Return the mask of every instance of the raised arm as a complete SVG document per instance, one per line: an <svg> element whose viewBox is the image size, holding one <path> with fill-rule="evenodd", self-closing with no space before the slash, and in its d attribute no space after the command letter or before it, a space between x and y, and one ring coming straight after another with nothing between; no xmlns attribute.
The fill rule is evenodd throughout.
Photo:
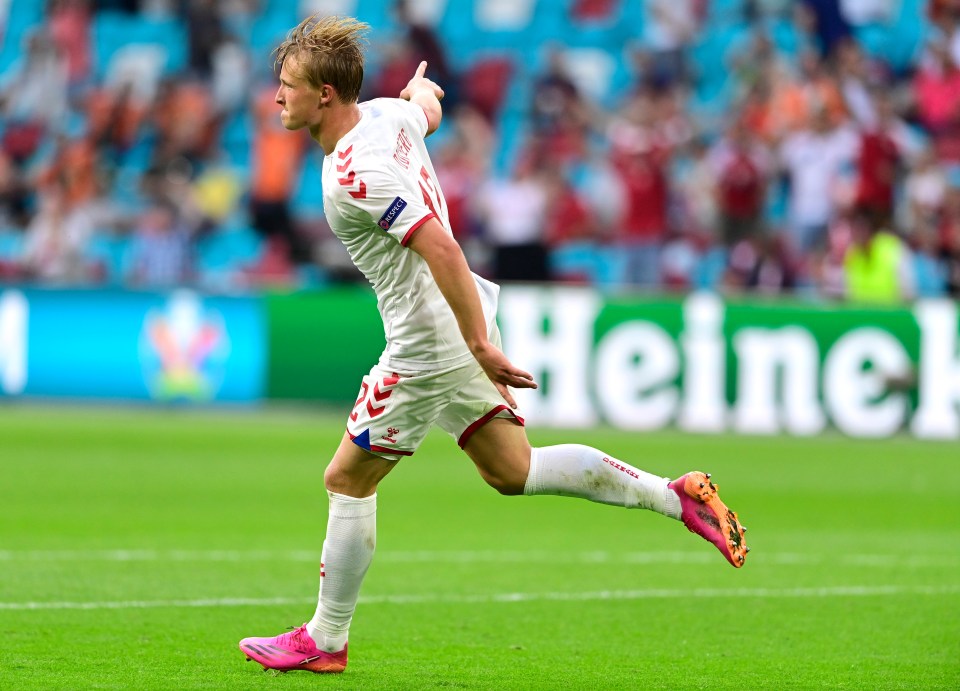
<svg viewBox="0 0 960 691"><path fill-rule="evenodd" d="M427 118L428 124L426 136L428 136L438 129L442 119L442 108L440 101L444 95L444 90L434 82L424 76L427 66L427 62L422 60L414 76L400 94L400 98L421 106Z"/></svg>
<svg viewBox="0 0 960 691"><path fill-rule="evenodd" d="M426 261L441 292L453 311L466 344L484 371L510 406L516 408L516 401L507 387L524 388L537 388L532 375L515 367L500 349L489 341L486 322L476 284L460 246L436 219L431 218L418 229L407 246L422 256Z"/></svg>

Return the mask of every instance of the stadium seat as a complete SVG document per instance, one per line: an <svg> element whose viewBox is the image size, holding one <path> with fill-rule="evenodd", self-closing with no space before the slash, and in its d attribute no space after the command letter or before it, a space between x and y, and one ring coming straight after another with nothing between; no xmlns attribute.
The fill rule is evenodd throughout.
<svg viewBox="0 0 960 691"><path fill-rule="evenodd" d="M29 33L30 29L38 26L43 21L44 3L37 0L10 0L10 5L5 27L0 24L0 69L0 73L4 73L21 57L23 50L23 39Z"/></svg>
<svg viewBox="0 0 960 691"><path fill-rule="evenodd" d="M571 243L552 249L549 254L549 261L551 277L555 280L571 283L593 284L596 271L596 249L594 243Z"/></svg>
<svg viewBox="0 0 960 691"><path fill-rule="evenodd" d="M291 203L292 210L296 215L306 217L323 217L322 165L324 158L319 150L310 149L304 158L304 162L301 171Z"/></svg>
<svg viewBox="0 0 960 691"><path fill-rule="evenodd" d="M566 12L573 22L579 24L612 24L616 22L619 9L623 4L623 0L569 0Z"/></svg>
<svg viewBox="0 0 960 691"><path fill-rule="evenodd" d="M767 22L765 27L771 40L778 50L789 56L796 55L801 44L801 39L798 31L795 25L791 22L782 18L774 18Z"/></svg>
<svg viewBox="0 0 960 691"><path fill-rule="evenodd" d="M746 4L746 0L711 0L707 4L707 15L705 23L705 29L720 23L738 22L744 19Z"/></svg>
<svg viewBox="0 0 960 691"><path fill-rule="evenodd" d="M218 231L202 238L197 242L195 256L197 272L205 288L213 290L233 290L239 287L242 282L240 277L244 270L258 261L263 253L264 244L260 235L238 218L235 222L228 222Z"/></svg>
<svg viewBox="0 0 960 691"><path fill-rule="evenodd" d="M931 256L920 253L913 253L913 266L916 283L917 298L937 298L946 296L946 279L944 267Z"/></svg>
<svg viewBox="0 0 960 691"><path fill-rule="evenodd" d="M257 66L269 63L271 54L276 46L284 39L289 31L302 19L296 9L296 3L287 2L278 4L274 3L267 3L267 7L251 27L249 48L253 64Z"/></svg>
<svg viewBox="0 0 960 691"><path fill-rule="evenodd" d="M13 228L7 229L0 229L0 261L10 262L18 260L22 255L24 243L24 232Z"/></svg>
<svg viewBox="0 0 960 691"><path fill-rule="evenodd" d="M499 55L492 55L479 59L470 66L462 76L463 92L463 97L489 119L495 120L502 106L512 78L516 70L515 63L510 57Z"/></svg>
<svg viewBox="0 0 960 691"><path fill-rule="evenodd" d="M537 0L475 0L473 7L474 22L478 30L484 32L521 32L530 27L537 5Z"/></svg>
<svg viewBox="0 0 960 691"><path fill-rule="evenodd" d="M504 175L509 173L521 152L529 134L529 125L524 113L516 109L505 109L498 120L497 126L499 144L494 153L492 172L496 175Z"/></svg>
<svg viewBox="0 0 960 691"><path fill-rule="evenodd" d="M116 235L106 232L102 232L94 235L88 244L84 253L85 259L101 268L103 282L108 285L118 285L122 283L127 273L130 241L127 236Z"/></svg>
<svg viewBox="0 0 960 691"><path fill-rule="evenodd" d="M688 53L689 60L694 67L695 86L691 101L691 108L694 113L706 118L711 122L720 122L720 115L729 107L729 94L725 93L729 75L726 59L731 47L749 40L751 29L747 24L735 23L711 27L702 35L699 43L691 47Z"/></svg>
<svg viewBox="0 0 960 691"><path fill-rule="evenodd" d="M627 12L627 7L636 3L626 0L613 0L609 7L609 15L579 20L573 15L575 0L566 0L562 3L550 2L541 2L537 4L533 18L529 26L524 32L524 44L535 49L551 43L571 48L581 48L585 47L603 49L615 56L624 44L632 38L639 36L642 29L642 13Z"/></svg>
<svg viewBox="0 0 960 691"><path fill-rule="evenodd" d="M448 7L441 25L447 45L456 47L456 51L452 51L455 58L458 51L462 50L472 54L479 42L477 38L478 33L483 35L482 44L485 50L494 51L501 50L514 51L530 40L528 32L535 29L534 16L537 0L475 0L471 12L464 11L464 7L457 2L458 7Z"/></svg>
<svg viewBox="0 0 960 691"><path fill-rule="evenodd" d="M163 50L166 58L163 67L166 73L174 73L183 69L187 62L187 44L186 29L178 20L140 16L132 16L116 12L100 12L93 15L91 47L92 45L95 77L101 81L106 78L115 54L122 48L130 49L141 44L151 45Z"/></svg>
<svg viewBox="0 0 960 691"><path fill-rule="evenodd" d="M364 13L365 7L359 7L362 3L361 0L300 0L297 4L298 14L304 16L315 14L328 15L362 17L368 16Z"/></svg>
<svg viewBox="0 0 960 691"><path fill-rule="evenodd" d="M626 282L627 270L627 264L625 252L616 247L603 246L598 249L597 256L598 260L596 267L597 272L594 277L597 286L602 289L615 289Z"/></svg>
<svg viewBox="0 0 960 691"><path fill-rule="evenodd" d="M589 100L604 106L610 106L614 96L612 86L614 76L617 70L617 62L607 49L596 48L572 48L565 51L567 70L570 77L582 95Z"/></svg>
<svg viewBox="0 0 960 691"><path fill-rule="evenodd" d="M298 285L308 289L321 287L330 283L331 280L329 276L322 268L312 264L301 264L296 267L297 281Z"/></svg>
<svg viewBox="0 0 960 691"><path fill-rule="evenodd" d="M242 110L233 114L225 121L220 133L220 146L230 164L245 170L249 168L250 156L250 136L254 126L248 110Z"/></svg>
<svg viewBox="0 0 960 691"><path fill-rule="evenodd" d="M691 287L698 290L715 290L719 288L727 265L727 254L725 248L715 246L702 255L693 272L691 283Z"/></svg>
<svg viewBox="0 0 960 691"><path fill-rule="evenodd" d="M169 53L164 44L154 43L121 44L111 55L105 70L104 84L113 92L117 92L123 87L129 87L135 100L142 103L150 103L156 94L162 75L168 71Z"/></svg>

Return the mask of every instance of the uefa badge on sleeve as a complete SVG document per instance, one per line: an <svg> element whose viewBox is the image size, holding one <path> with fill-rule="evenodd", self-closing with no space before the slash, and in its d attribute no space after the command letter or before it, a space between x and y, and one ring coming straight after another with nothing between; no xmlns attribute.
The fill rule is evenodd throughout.
<svg viewBox="0 0 960 691"><path fill-rule="evenodd" d="M397 196L390 205L386 212L381 217L378 222L379 227L386 231L389 230L397 218L407 206L407 202L403 199Z"/></svg>

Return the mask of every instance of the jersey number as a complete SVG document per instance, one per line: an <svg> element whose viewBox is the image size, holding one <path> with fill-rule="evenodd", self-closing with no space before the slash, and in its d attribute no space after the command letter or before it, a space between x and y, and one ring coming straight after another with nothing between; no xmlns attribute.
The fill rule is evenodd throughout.
<svg viewBox="0 0 960 691"><path fill-rule="evenodd" d="M437 218L441 218L439 211L443 209L443 201L438 188L425 167L421 167L420 174L421 179L419 182L424 202Z"/></svg>

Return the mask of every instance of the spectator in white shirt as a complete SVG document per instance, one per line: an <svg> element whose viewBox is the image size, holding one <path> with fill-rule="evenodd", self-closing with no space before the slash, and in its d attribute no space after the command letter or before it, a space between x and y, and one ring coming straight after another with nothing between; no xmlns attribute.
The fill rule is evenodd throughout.
<svg viewBox="0 0 960 691"><path fill-rule="evenodd" d="M824 245L828 224L835 211L838 195L849 193L853 183L853 167L859 141L856 131L846 125L833 126L826 110L820 108L813 116L811 126L788 135L781 144L780 153L781 163L789 178L788 215L789 231L796 248L805 253Z"/></svg>

